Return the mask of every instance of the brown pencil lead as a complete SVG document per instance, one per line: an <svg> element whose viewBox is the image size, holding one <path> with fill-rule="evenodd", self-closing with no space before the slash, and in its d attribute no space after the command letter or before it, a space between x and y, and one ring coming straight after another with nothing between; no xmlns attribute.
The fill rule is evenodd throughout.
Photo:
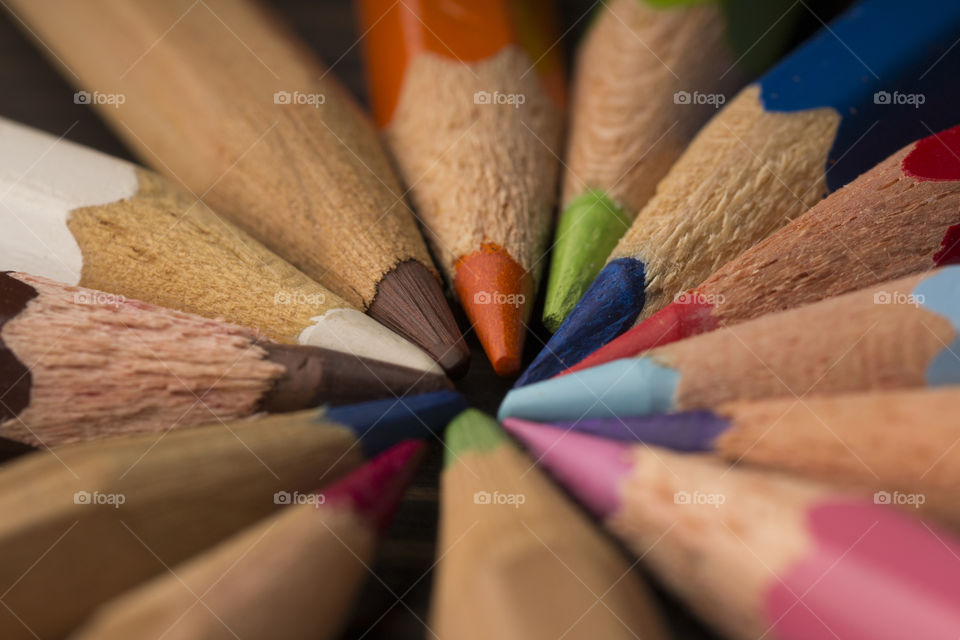
<svg viewBox="0 0 960 640"><path fill-rule="evenodd" d="M29 403L31 377L29 371L6 345L0 334L0 381L3 391L0 395L0 422L17 416ZM0 277L0 331L6 322L16 317L37 294L34 288L8 275L8 272L1 272Z"/></svg>
<svg viewBox="0 0 960 640"><path fill-rule="evenodd" d="M444 297L440 283L435 275L422 264L414 260L407 260L399 264L380 281L375 298L368 308L368 314L389 328L419 345L430 354L451 377L458 378L465 374L469 366L470 354Z"/></svg>
<svg viewBox="0 0 960 640"><path fill-rule="evenodd" d="M273 413L294 411L327 403L340 405L381 397L387 397L391 394L420 393L453 389L452 385L446 377L379 361L360 358L351 354L315 347L272 344L261 344L267 353L267 359L285 367L285 373L275 381L273 386L263 399L261 409ZM380 391L371 393L372 388Z"/></svg>

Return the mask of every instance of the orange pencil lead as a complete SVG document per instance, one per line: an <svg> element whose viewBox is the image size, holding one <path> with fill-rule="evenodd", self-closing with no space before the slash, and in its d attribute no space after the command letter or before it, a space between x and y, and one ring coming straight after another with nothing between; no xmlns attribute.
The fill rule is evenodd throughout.
<svg viewBox="0 0 960 640"><path fill-rule="evenodd" d="M466 256L457 261L455 283L457 294L496 373L501 376L515 375L519 371L526 330L534 289L533 278L502 248L493 244L484 244L479 251Z"/></svg>

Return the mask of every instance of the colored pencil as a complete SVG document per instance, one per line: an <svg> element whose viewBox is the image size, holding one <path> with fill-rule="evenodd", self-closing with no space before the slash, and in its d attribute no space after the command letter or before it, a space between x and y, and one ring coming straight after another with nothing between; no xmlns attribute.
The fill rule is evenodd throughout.
<svg viewBox="0 0 960 640"><path fill-rule="evenodd" d="M902 502L908 509L937 518L954 529L960 526L960 509L956 497L956 487L960 485L960 453L954 445L960 438L960 416L955 409L960 401L960 387L944 387L936 389L900 390L819 396L799 400L792 398L726 403L712 410L700 410L653 416L600 418L550 424L556 428L625 441L637 441L684 452L709 452L735 463L741 462L789 471L823 481L866 489L870 493L881 491L892 497L922 496L922 500ZM506 419L506 428L523 428L527 421Z"/></svg>
<svg viewBox="0 0 960 640"><path fill-rule="evenodd" d="M137 431L160 431L246 416L260 411L286 412L327 403L336 404L451 388L450 382L443 376L316 347L283 345L261 340L251 330L81 287L71 287L28 274L0 273L0 394L0 436L28 444L48 446L69 441Z"/></svg>
<svg viewBox="0 0 960 640"><path fill-rule="evenodd" d="M575 506L516 447L492 419L473 409L455 418L446 432L447 454L441 481L441 524L437 571L429 626L439 638L479 639L634 638L655 639L668 637L650 596L620 551L601 535Z"/></svg>
<svg viewBox="0 0 960 640"><path fill-rule="evenodd" d="M71 284L107 291L163 306L256 328L272 339L286 343L317 346L436 373L437 364L425 352L390 331L323 286L315 282L196 199L163 178L124 161L0 117L0 188L6 193L0 213L6 231L0 239L0 269L23 271Z"/></svg>
<svg viewBox="0 0 960 640"><path fill-rule="evenodd" d="M390 0L357 0L375 113L443 270L452 285L496 373L505 377L519 372L526 328L540 275L555 202L564 82L550 8L542 0L492 0L480 3L463 0L421 0L401 4Z"/></svg>
<svg viewBox="0 0 960 640"><path fill-rule="evenodd" d="M394 406L384 413L369 411L367 420L329 422L316 410L170 432L163 436L143 434L70 445L28 455L0 468L0 504L5 515L0 524L0 585L5 607L0 608L0 637L10 640L63 636L99 605L275 511L280 505L300 500L297 496L333 481L391 445L406 439L423 437L446 425L447 414L437 411L438 404L456 407L447 397L422 402L429 411L424 414L417 405Z"/></svg>
<svg viewBox="0 0 960 640"><path fill-rule="evenodd" d="M960 626L960 574L957 570L960 544L946 533L873 501L786 475L740 468L703 456L679 454L540 427L514 431L543 463L635 553L656 576L706 621L729 638L796 640L827 637L884 639L909 638L948 640Z"/></svg>
<svg viewBox="0 0 960 640"><path fill-rule="evenodd" d="M600 4L579 49L573 75L569 139L565 156L561 214L552 253L543 316L545 326L555 332L594 279L635 216L653 195L656 186L704 123L750 76L750 71L758 71L780 53L801 7L785 0L765 3L664 3L641 0L614 0ZM751 11L737 10L751 4Z"/></svg>
<svg viewBox="0 0 960 640"><path fill-rule="evenodd" d="M397 442L401 435L410 438L422 438L443 428L456 416L467 408L466 398L456 391L440 391L399 398L390 398L333 407L324 407L318 415L320 419L354 426L360 434L360 443L368 453L383 451Z"/></svg>
<svg viewBox="0 0 960 640"><path fill-rule="evenodd" d="M175 179L307 275L421 347L452 374L464 373L470 356L443 295L442 286L375 129L339 82L268 9L251 0L210 0L199 6L190 0L101 0L94 10L66 0L12 2L11 8L56 64L88 93L80 94L149 165Z"/></svg>
<svg viewBox="0 0 960 640"><path fill-rule="evenodd" d="M212 549L102 606L72 639L157 640L199 640L282 637L289 640L318 640L338 637L374 557L377 538L388 523L423 453L423 443L410 440L395 446L356 471L310 496L301 504L291 506L229 538ZM259 584L269 586L263 590L250 587Z"/></svg>
<svg viewBox="0 0 960 640"><path fill-rule="evenodd" d="M907 146L718 270L697 287L678 295L676 300L569 369L578 370L636 354L652 348L750 319L959 261L960 250L960 127L954 127Z"/></svg>
<svg viewBox="0 0 960 640"><path fill-rule="evenodd" d="M898 0L861 0L734 98L704 127L657 187L656 195L643 208L586 294L517 384L527 384L549 377L570 366L671 302L675 295L703 281L711 273L836 190L910 142L960 122L954 105L960 97L960 86L953 80L960 61L960 49L952 47L960 28L960 4L927 0L905 3Z"/></svg>
<svg viewBox="0 0 960 640"><path fill-rule="evenodd" d="M767 316L660 347L635 358L625 358L510 391L500 408L500 418L515 417L544 422L599 417L642 415L712 407L728 401L775 397L960 384L960 285L960 266L948 266L926 274L913 276Z"/></svg>

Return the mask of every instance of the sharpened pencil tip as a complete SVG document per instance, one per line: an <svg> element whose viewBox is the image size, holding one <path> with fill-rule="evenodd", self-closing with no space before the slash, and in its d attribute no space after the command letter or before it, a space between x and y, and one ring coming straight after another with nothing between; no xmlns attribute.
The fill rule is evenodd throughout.
<svg viewBox="0 0 960 640"><path fill-rule="evenodd" d="M648 415L674 411L676 390L681 376L679 371L650 358L629 358L612 362L590 369L513 389L503 399L498 412L499 420L510 417L547 422L578 420L589 418Z"/></svg>
<svg viewBox="0 0 960 640"><path fill-rule="evenodd" d="M469 367L470 353L444 296L439 280L427 267L415 260L407 260L399 264L380 280L375 298L368 308L368 313L379 322L423 348L453 378L463 377Z"/></svg>
<svg viewBox="0 0 960 640"><path fill-rule="evenodd" d="M386 362L357 357L349 353L309 346L266 343L260 345L269 361L282 365L285 370L261 400L261 409L273 413L289 412L325 404L343 404L413 393L425 393L452 389L452 383L440 373L432 374Z"/></svg>
<svg viewBox="0 0 960 640"><path fill-rule="evenodd" d="M428 439L443 430L452 419L468 407L466 400L460 393L452 391L440 391L431 393L372 401L343 406L327 408L318 416L323 420L347 426L355 431L365 454L370 457L380 453L402 440L418 438Z"/></svg>
<svg viewBox="0 0 960 640"><path fill-rule="evenodd" d="M502 248L493 244L484 244L480 250L463 257L457 262L455 286L459 298L496 373L501 376L511 376L519 373L529 311L534 293L533 277Z"/></svg>
<svg viewBox="0 0 960 640"><path fill-rule="evenodd" d="M382 530L388 525L425 451L425 446L422 441L408 440L396 445L378 456L362 467L317 494L324 496L324 505L346 505L356 513Z"/></svg>
<svg viewBox="0 0 960 640"><path fill-rule="evenodd" d="M624 210L602 191L594 190L583 194L570 202L561 215L555 236L556 240L552 255L543 315L543 322L551 332L556 332L602 269L609 255L630 225L630 218Z"/></svg>
<svg viewBox="0 0 960 640"><path fill-rule="evenodd" d="M620 503L619 484L632 468L632 464L628 457L629 447L626 443L611 441L524 420L508 419L503 422L505 430L520 441L540 465L544 466L586 506L600 517L605 517L616 511Z"/></svg>
<svg viewBox="0 0 960 640"><path fill-rule="evenodd" d="M594 351L578 363L563 371L560 375L582 370L622 358L632 357L654 348L716 329L720 326L714 314L715 306L711 304L696 290L690 290L679 295L676 300L636 326Z"/></svg>
<svg viewBox="0 0 960 640"><path fill-rule="evenodd" d="M469 409L462 412L451 421L445 433L444 439L446 447L445 466L449 466L458 461L460 457L471 452L479 452L493 450L508 442L507 436L492 417L478 410Z"/></svg>
<svg viewBox="0 0 960 640"><path fill-rule="evenodd" d="M543 426L549 426L565 432L575 432L618 441L639 442L684 452L713 452L717 437L726 431L731 425L731 420L710 410L694 410L682 412L644 416L619 416L612 418L586 418L578 420L552 422ZM512 424L532 424L528 421L507 418L504 422L505 428Z"/></svg>
<svg viewBox="0 0 960 640"><path fill-rule="evenodd" d="M642 261L631 258L619 258L606 265L560 328L515 384L515 388L547 379L578 363L591 353L630 328L643 308L645 300L645 269Z"/></svg>

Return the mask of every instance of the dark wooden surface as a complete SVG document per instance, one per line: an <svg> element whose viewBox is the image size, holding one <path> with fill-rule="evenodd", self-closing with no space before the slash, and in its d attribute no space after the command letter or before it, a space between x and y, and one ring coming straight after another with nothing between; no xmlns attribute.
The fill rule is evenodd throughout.
<svg viewBox="0 0 960 640"><path fill-rule="evenodd" d="M437 527L437 480L442 463L442 447L438 441L432 443L430 453L406 497L373 567L365 591L358 603L345 638L390 639L435 637L427 626ZM0 116L10 118L127 159L135 160L88 107L72 103L74 89L63 80L19 29L16 19L0 10ZM350 3L345 0L273 0L275 6L363 103L367 102L357 30ZM474 406L492 414L512 382L497 378L483 354L474 334L466 333L474 357L469 375L458 384ZM590 19L586 17L595 1L564 0L561 4L564 35L561 46L568 53ZM676 638L703 639L715 637L668 597L657 590ZM527 363L547 340L548 333L535 321L526 349ZM458 317L461 327L469 326L461 312ZM540 308L533 312L533 318L540 318Z"/></svg>

